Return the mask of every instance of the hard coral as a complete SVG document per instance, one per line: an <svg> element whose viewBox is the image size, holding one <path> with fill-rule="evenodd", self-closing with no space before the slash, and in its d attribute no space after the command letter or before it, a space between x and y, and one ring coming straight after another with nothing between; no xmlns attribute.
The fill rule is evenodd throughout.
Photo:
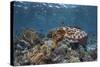
<svg viewBox="0 0 100 67"><path fill-rule="evenodd" d="M48 58L50 54L50 50L47 45L41 45L43 46L39 46L39 49L37 48L33 50L33 51L28 53L27 55L29 60L32 64L43 64L44 63L47 58L48 60Z"/></svg>
<svg viewBox="0 0 100 67"><path fill-rule="evenodd" d="M29 43L30 43L30 47L32 47L34 43L35 44L38 42L40 42L38 35L36 32L30 29L26 29L24 30L23 31L21 35L23 40Z"/></svg>

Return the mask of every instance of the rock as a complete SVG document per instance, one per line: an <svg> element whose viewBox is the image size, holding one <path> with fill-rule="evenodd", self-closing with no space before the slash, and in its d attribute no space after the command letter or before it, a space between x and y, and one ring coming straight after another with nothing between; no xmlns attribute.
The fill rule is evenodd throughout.
<svg viewBox="0 0 100 67"><path fill-rule="evenodd" d="M58 63L62 63L64 60L64 56L59 55L57 56L53 59L52 60L53 62Z"/></svg>
<svg viewBox="0 0 100 67"><path fill-rule="evenodd" d="M54 52L56 55L63 55L64 56L66 52L65 51L63 48L64 47L59 47L55 49Z"/></svg>
<svg viewBox="0 0 100 67"><path fill-rule="evenodd" d="M90 55L86 55L82 58L83 62L86 61L93 61L92 57Z"/></svg>
<svg viewBox="0 0 100 67"><path fill-rule="evenodd" d="M65 59L61 62L64 63L68 63L68 60Z"/></svg>
<svg viewBox="0 0 100 67"><path fill-rule="evenodd" d="M91 56L91 52L93 51L89 52L84 50L80 50L79 52L80 56L79 57L81 62L88 61L93 61L93 57Z"/></svg>
<svg viewBox="0 0 100 67"><path fill-rule="evenodd" d="M76 62L80 62L80 59L77 57L71 56L69 60L70 63Z"/></svg>
<svg viewBox="0 0 100 67"><path fill-rule="evenodd" d="M47 46L48 45L49 48L52 48L53 44L53 41L50 39L46 39L48 40L44 40L44 42Z"/></svg>
<svg viewBox="0 0 100 67"><path fill-rule="evenodd" d="M97 60L97 48L96 48L90 52L92 53L90 54L93 60Z"/></svg>
<svg viewBox="0 0 100 67"><path fill-rule="evenodd" d="M79 55L79 53L78 52L74 50L69 50L71 51L67 51L66 57L65 57L68 62L80 62Z"/></svg>
<svg viewBox="0 0 100 67"><path fill-rule="evenodd" d="M51 60L55 63L62 63L65 59L65 58L67 47L66 45L61 43L63 45L61 45L57 48L53 49L55 50L53 51L52 52Z"/></svg>

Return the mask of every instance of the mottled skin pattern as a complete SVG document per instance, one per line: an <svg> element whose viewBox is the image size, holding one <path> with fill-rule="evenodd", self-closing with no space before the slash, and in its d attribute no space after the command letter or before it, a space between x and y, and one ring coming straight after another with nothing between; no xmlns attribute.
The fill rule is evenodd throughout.
<svg viewBox="0 0 100 67"><path fill-rule="evenodd" d="M67 38L69 40L70 43L77 43L77 44L74 44L74 46L77 46L81 44L85 48L85 46L87 42L87 39L88 37L87 37L87 33L81 34L81 30L76 28L70 28L69 26L68 28L64 27L58 29L59 29L52 32L52 39L54 43L53 43L53 48L57 48L58 47L58 42L62 41L64 38ZM80 31L77 34L75 34L77 31ZM75 29L75 30L72 30L72 29ZM84 36L86 34L86 36ZM82 37L83 35L84 37ZM72 37L72 36L74 36ZM68 29L69 28L69 29ZM83 32L83 31L82 31ZM77 37L77 38L76 37ZM70 42L71 41L71 42Z"/></svg>

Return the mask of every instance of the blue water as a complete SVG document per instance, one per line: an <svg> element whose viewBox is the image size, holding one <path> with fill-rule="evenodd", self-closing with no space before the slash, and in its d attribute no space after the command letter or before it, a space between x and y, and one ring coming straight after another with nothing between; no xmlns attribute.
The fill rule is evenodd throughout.
<svg viewBox="0 0 100 67"><path fill-rule="evenodd" d="M89 34L91 35L92 34L97 34L97 7L95 6L86 6L78 5L64 4L60 4L48 3L44 3L28 2L21 2L15 1L13 5L14 9L14 20L13 24L14 26L13 30L14 34L18 35L21 30L27 28L32 28L37 31L41 33L45 34L50 30L56 27L64 26L68 25L69 26L77 26L81 28Z"/></svg>

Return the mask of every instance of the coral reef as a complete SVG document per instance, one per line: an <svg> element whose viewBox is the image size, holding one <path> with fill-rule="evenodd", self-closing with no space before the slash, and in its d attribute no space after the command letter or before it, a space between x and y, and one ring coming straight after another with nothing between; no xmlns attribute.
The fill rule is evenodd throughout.
<svg viewBox="0 0 100 67"><path fill-rule="evenodd" d="M88 34L84 31L78 28L73 27L69 27L65 26L67 27L60 27L49 31L48 35L47 33L47 38L45 35L39 34L35 31L31 29L26 29L22 31L20 36L15 38L13 43L14 47L14 57L15 57L14 61L14 65L18 66L21 65L28 65L32 64L34 65L45 64L49 64L62 63L79 62L88 61L92 61L97 59L97 48L96 48L93 50L87 50L88 48L86 47L87 45Z"/></svg>
<svg viewBox="0 0 100 67"><path fill-rule="evenodd" d="M51 52L47 45L43 44L45 45L39 46L37 47L36 45L36 47L32 52L28 52L27 55L27 56L29 60L32 64L41 64L45 63L45 60L49 58L47 57L49 57Z"/></svg>

